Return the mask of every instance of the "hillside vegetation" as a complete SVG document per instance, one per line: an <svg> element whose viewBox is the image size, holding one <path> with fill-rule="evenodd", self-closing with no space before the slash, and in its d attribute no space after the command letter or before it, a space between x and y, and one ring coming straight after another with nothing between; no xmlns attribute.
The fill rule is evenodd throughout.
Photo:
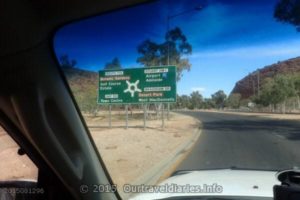
<svg viewBox="0 0 300 200"><path fill-rule="evenodd" d="M224 108L235 109L243 108L247 107L255 111L282 112L300 112L300 57L297 58L291 59L258 69L237 82L230 95L227 97L225 93L221 90L218 91L211 96L211 98L203 98L199 92L194 92L189 95L185 95L177 96L177 103L170 105L174 108L181 109L187 108L192 109L207 109L216 108L220 109ZM100 107L97 103L98 85L98 72L87 71L76 68L63 68L64 72L77 102L81 110L86 113L96 114Z"/></svg>
<svg viewBox="0 0 300 200"><path fill-rule="evenodd" d="M75 68L63 68L63 70L67 79L74 96L79 106L81 111L88 113L93 113L97 112L98 107L97 103L98 85L98 74L97 72L87 71Z"/></svg>
<svg viewBox="0 0 300 200"><path fill-rule="evenodd" d="M255 102L250 106L258 111L281 112L285 113L286 111L291 112L299 112L300 108L300 59L298 56L297 58L291 59L281 62L259 69L240 80L236 84L229 97L233 99L237 102L239 106L251 102Z"/></svg>
<svg viewBox="0 0 300 200"><path fill-rule="evenodd" d="M241 94L241 99L246 99L252 96L257 94L259 89L262 88L263 84L264 84L266 79L271 78L273 78L279 74L284 75L299 73L300 73L300 57L296 57L298 58L295 58L280 62L264 67L263 68L251 73L247 76L237 82L234 88L231 93L236 93Z"/></svg>

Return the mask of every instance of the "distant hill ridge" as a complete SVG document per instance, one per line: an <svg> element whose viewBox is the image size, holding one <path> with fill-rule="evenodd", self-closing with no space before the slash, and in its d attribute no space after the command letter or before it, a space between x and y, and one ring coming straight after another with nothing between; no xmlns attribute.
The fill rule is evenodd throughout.
<svg viewBox="0 0 300 200"><path fill-rule="evenodd" d="M300 73L300 57L296 57L296 58L289 59L285 61L281 61L275 64L269 65L255 71L251 73L242 79L237 82L231 93L240 93L242 99L246 99L253 95L253 94L257 94L257 90L262 87L262 85L263 81L267 78L272 78L279 74Z"/></svg>
<svg viewBox="0 0 300 200"><path fill-rule="evenodd" d="M246 76L242 79L237 82L231 93L237 93L241 94L242 99L246 99L250 97L254 94L257 94L258 84L261 89L263 81L267 78L272 78L279 74L300 73L300 56L295 58L289 59L285 61L281 61L271 65L264 67L253 72ZM79 68L63 68L63 70L73 91L74 95L84 102L86 99L87 94L94 99L98 98L97 97L98 79L98 73L96 72L78 69Z"/></svg>
<svg viewBox="0 0 300 200"><path fill-rule="evenodd" d="M73 78L73 81L81 77L83 77L90 80L94 80L93 81L98 78L98 73L96 72L84 70L77 68L62 68L68 80L72 80Z"/></svg>
<svg viewBox="0 0 300 200"><path fill-rule="evenodd" d="M98 73L96 72L78 69L79 68L63 68L63 70L69 84L73 94L74 95L79 106L82 111L91 113L97 109L97 105L98 83Z"/></svg>

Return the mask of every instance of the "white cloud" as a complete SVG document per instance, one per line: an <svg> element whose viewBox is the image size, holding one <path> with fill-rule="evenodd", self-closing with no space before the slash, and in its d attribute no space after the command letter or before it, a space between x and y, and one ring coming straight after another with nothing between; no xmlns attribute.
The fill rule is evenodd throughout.
<svg viewBox="0 0 300 200"><path fill-rule="evenodd" d="M194 91L199 91L201 93L207 90L205 89L207 88L201 87L192 87L191 90Z"/></svg>

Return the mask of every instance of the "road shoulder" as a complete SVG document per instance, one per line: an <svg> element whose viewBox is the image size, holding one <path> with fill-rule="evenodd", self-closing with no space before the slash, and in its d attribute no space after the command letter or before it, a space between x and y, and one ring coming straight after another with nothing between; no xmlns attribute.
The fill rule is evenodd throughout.
<svg viewBox="0 0 300 200"><path fill-rule="evenodd" d="M167 121L164 129L161 129L161 123L159 120L155 120L148 122L149 128L144 129L142 128L114 128L110 129L106 128L92 128L90 129L92 136L113 180L117 185L122 187L125 184L132 184L136 185L143 184L155 184L163 178L171 174L178 162L184 158L198 138L200 134L200 122L195 118L185 115L173 113L171 119ZM131 125L135 125L142 122L138 121L134 122L130 121ZM118 191L122 191L120 187Z"/></svg>

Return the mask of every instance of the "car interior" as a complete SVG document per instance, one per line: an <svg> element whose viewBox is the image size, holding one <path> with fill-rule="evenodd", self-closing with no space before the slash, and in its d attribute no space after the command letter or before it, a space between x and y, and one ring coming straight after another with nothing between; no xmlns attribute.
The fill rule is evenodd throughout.
<svg viewBox="0 0 300 200"><path fill-rule="evenodd" d="M1 83L0 94L0 119L1 125L20 147L19 154L27 154L39 169L37 182L15 181L0 183L0 188L31 188L31 195L16 194L16 199L118 199L118 193L91 193L83 194L79 192L79 186L83 184L89 185L94 183L103 184L111 184L110 179L90 137L89 133L60 70L53 52L52 41L54 32L61 26L76 20L138 4L146 1L134 0L124 1L92 0L84 1L78 0L72 1L68 0L62 1L57 0L35 1L3 0L0 4L0 21L1 25L0 42ZM39 192L38 188L44 191Z"/></svg>
<svg viewBox="0 0 300 200"><path fill-rule="evenodd" d="M146 3L153 2L149 0L46 0L39 1L35 0L1 0L0 5L0 112L0 124L19 147L17 154L21 156L27 155L38 169L37 180L20 180L0 181L0 191L11 191L16 195L4 196L0 195L0 199L46 199L50 200L59 199L113 200L121 198L117 190L100 192L81 192L82 185L90 186L101 185L112 185L113 183L103 161L98 152L72 93L62 72L53 49L53 38L56 31L61 27L74 21ZM284 185L275 187L275 199L299 199L299 173L287 172L280 176Z"/></svg>

